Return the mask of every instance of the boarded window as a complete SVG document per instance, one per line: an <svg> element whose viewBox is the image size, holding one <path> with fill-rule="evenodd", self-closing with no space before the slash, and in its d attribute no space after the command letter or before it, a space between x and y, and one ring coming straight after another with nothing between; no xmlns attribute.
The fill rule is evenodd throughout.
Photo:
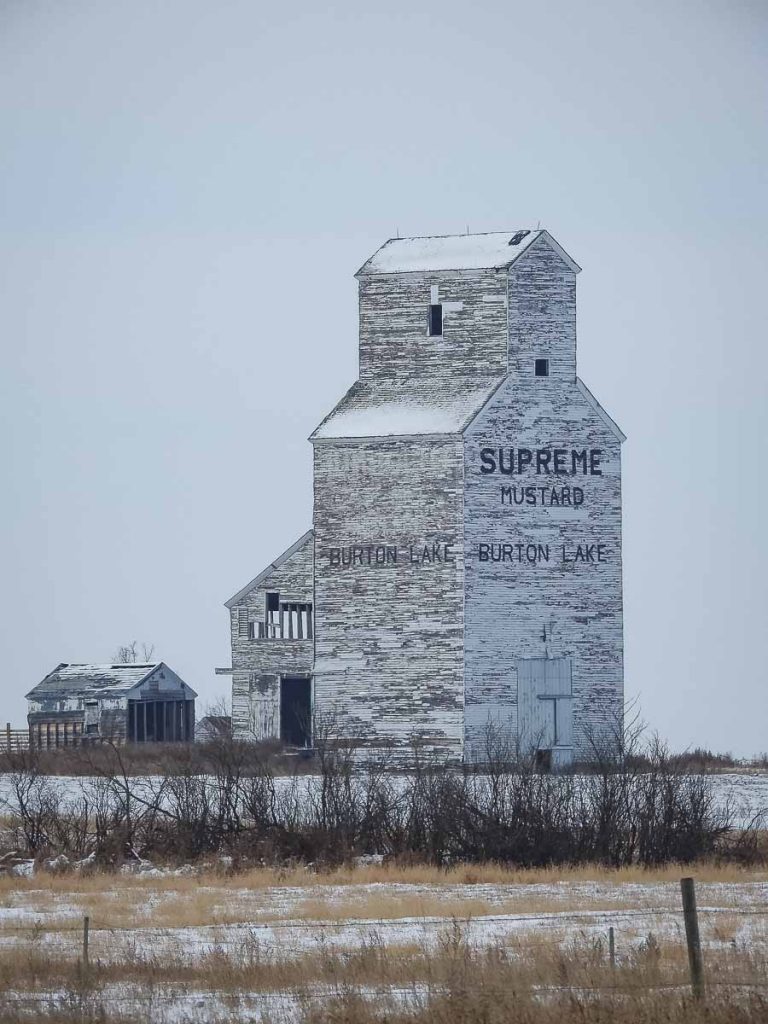
<svg viewBox="0 0 768 1024"><path fill-rule="evenodd" d="M441 336L443 332L443 309L442 304L431 304L429 308L429 336Z"/></svg>
<svg viewBox="0 0 768 1024"><path fill-rule="evenodd" d="M247 638L249 634L249 620L248 609L244 607L239 607L237 610L237 616L238 636L241 638Z"/></svg>

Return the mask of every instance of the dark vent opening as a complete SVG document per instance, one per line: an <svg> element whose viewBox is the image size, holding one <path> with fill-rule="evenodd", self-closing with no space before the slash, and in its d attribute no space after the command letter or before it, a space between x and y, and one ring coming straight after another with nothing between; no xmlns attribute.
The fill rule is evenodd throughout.
<svg viewBox="0 0 768 1024"><path fill-rule="evenodd" d="M429 308L429 332L430 336L441 336L443 332L443 313L441 304L432 304Z"/></svg>

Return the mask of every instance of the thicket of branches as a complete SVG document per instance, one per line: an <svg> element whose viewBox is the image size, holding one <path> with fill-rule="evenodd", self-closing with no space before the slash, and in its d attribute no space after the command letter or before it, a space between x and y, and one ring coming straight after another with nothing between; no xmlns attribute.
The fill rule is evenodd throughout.
<svg viewBox="0 0 768 1024"><path fill-rule="evenodd" d="M79 780L77 793L63 793L56 779L41 773L33 752L17 756L7 780L11 795L0 812L6 818L8 840L31 857L46 858L62 854L106 867L137 857L179 863L223 853L233 857L235 865L306 863L332 866L374 853L396 860L445 865L460 862L495 862L523 867L599 862L612 867L688 862L701 857L758 858L760 831L756 820L749 829L734 828L733 808L716 803L711 778L684 769L659 742L650 743L639 758L625 750L603 754L597 748L589 774L540 774L533 763L507 747L489 731L486 764L474 774L442 767L414 750L414 767L406 773L393 773L384 762L361 766L354 747L319 738L315 776L278 777L268 756L260 757L253 746L226 739L210 745L204 772L193 748L178 746L161 777L132 777L122 747L100 748L90 778Z"/></svg>

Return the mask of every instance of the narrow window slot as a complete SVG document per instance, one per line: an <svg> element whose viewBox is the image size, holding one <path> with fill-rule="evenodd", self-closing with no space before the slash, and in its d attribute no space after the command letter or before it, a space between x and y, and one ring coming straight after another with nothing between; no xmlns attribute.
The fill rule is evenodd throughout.
<svg viewBox="0 0 768 1024"><path fill-rule="evenodd" d="M443 330L443 309L442 304L431 304L429 308L429 336L442 336Z"/></svg>

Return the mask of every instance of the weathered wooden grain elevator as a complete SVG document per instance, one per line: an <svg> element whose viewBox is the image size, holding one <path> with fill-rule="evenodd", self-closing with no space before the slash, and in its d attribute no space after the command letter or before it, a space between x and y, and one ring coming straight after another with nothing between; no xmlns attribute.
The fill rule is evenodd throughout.
<svg viewBox="0 0 768 1024"><path fill-rule="evenodd" d="M547 231L539 229L471 235L390 239L359 269L359 379L311 435L314 452L314 523L308 532L230 600L232 671L235 735L311 747L314 729L331 729L372 751L407 760L415 745L448 761L483 759L500 738L556 766L587 758L615 735L624 707L621 532L621 431L576 375L576 264Z"/></svg>

